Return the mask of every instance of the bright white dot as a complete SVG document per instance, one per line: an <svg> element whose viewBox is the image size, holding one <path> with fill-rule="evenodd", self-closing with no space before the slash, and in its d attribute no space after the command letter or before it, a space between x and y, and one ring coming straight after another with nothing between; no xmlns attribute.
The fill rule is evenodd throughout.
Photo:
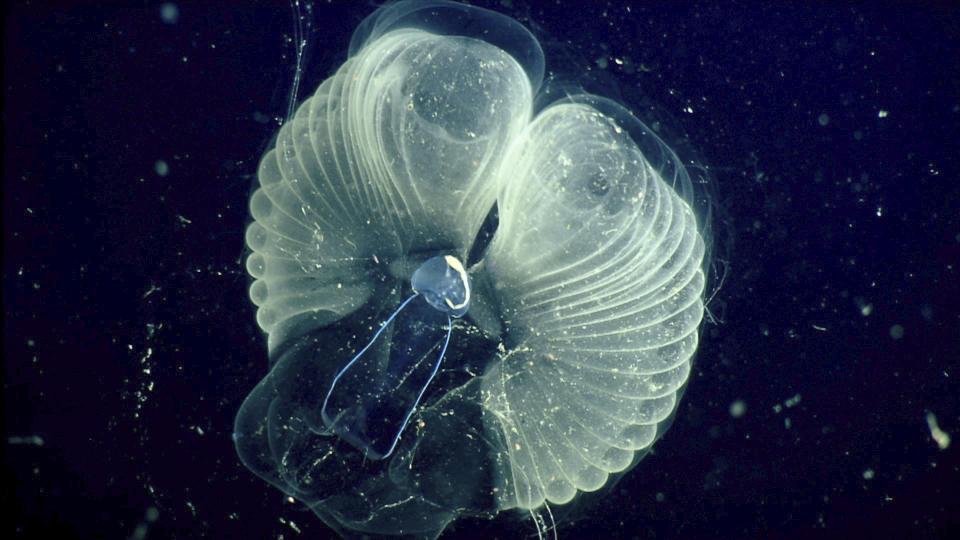
<svg viewBox="0 0 960 540"><path fill-rule="evenodd" d="M731 403L729 410L730 415L735 418L740 418L745 414L747 407L745 401L738 399Z"/></svg>
<svg viewBox="0 0 960 540"><path fill-rule="evenodd" d="M940 429L935 415L931 412L927 412L926 416L926 420L932 437L942 451L946 449L950 446L951 439L948 433Z"/></svg>

